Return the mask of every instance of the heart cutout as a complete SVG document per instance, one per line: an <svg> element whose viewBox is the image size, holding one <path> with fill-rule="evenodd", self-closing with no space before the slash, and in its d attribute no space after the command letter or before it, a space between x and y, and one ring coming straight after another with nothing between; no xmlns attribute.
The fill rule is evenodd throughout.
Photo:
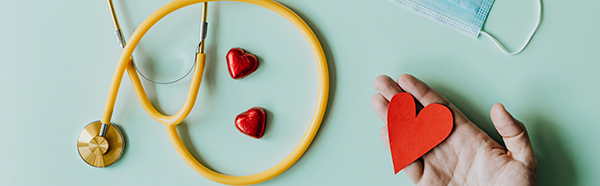
<svg viewBox="0 0 600 186"><path fill-rule="evenodd" d="M239 79L243 78L247 76L256 70L258 66L258 61L256 57L252 54L247 52L240 48L233 48L229 50L226 56L227 63L230 75L234 79Z"/></svg>
<svg viewBox="0 0 600 186"><path fill-rule="evenodd" d="M266 114L263 108L258 107L254 107L238 115L235 120L235 124L238 130L243 133L249 136L254 138L259 139L263 136L265 128L266 122Z"/></svg>
<svg viewBox="0 0 600 186"><path fill-rule="evenodd" d="M420 111L417 116L416 109L415 100L411 94L405 93L400 93L393 96L388 106L388 117L387 115L389 140L395 174L406 167L445 140L451 132L453 127L453 117L451 111L445 106L440 104L434 103L428 105Z"/></svg>

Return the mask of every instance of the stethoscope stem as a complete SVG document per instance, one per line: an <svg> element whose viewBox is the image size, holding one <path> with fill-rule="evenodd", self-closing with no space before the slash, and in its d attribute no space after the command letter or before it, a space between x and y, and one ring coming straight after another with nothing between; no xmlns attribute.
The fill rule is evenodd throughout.
<svg viewBox="0 0 600 186"><path fill-rule="evenodd" d="M118 40L119 44L119 46L123 49L125 46L125 42L123 37L122 34L121 30L119 29L120 30L115 30L115 34Z"/></svg>
<svg viewBox="0 0 600 186"><path fill-rule="evenodd" d="M202 13L200 27L200 35L199 37L200 39L197 53L204 53L204 43L205 39L207 36L208 23L207 22L207 11L208 3L206 2L205 1L202 5Z"/></svg>
<svg viewBox="0 0 600 186"><path fill-rule="evenodd" d="M112 0L107 0L107 1L111 15L111 16L113 20L113 24L115 28L115 30L120 30L120 25L119 27L118 21L113 5Z"/></svg>
<svg viewBox="0 0 600 186"><path fill-rule="evenodd" d="M114 8L112 1L113 0L107 0L107 1L111 15L112 21L113 19L113 24L115 28L115 34L118 40L120 47L123 48L125 47L125 42L123 37L122 34Z"/></svg>
<svg viewBox="0 0 600 186"><path fill-rule="evenodd" d="M108 124L106 123L102 123L102 124L99 134L100 137L104 137L106 135L107 127L108 129Z"/></svg>

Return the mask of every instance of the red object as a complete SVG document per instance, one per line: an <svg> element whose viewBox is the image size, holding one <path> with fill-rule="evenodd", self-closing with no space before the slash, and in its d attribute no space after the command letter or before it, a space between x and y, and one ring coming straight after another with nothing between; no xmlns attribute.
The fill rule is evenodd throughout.
<svg viewBox="0 0 600 186"><path fill-rule="evenodd" d="M446 106L435 103L430 104L423 108L417 116L415 101L412 95L407 93L400 93L393 96L388 106L388 130L390 147L394 168L396 174L410 164L442 142L448 137L452 130L453 126L453 117L451 112Z"/></svg>
<svg viewBox="0 0 600 186"><path fill-rule="evenodd" d="M240 48L233 48L229 50L226 56L227 63L230 75L234 79L240 79L245 77L253 72L257 69L258 65L258 61L256 57L252 54L247 52Z"/></svg>
<svg viewBox="0 0 600 186"><path fill-rule="evenodd" d="M254 107L238 115L235 120L235 124L238 129L241 132L249 136L259 139L263 136L265 128L266 122L266 114L263 108L258 107Z"/></svg>

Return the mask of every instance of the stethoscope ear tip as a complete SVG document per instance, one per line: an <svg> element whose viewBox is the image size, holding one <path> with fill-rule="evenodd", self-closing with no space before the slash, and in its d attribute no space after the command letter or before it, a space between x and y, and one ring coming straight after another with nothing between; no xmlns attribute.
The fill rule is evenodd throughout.
<svg viewBox="0 0 600 186"><path fill-rule="evenodd" d="M118 127L113 124L104 124L100 121L94 121L83 128L78 137L77 142L77 149L81 158L89 165L100 168L109 166L116 162L122 155L124 151L125 145L124 137Z"/></svg>

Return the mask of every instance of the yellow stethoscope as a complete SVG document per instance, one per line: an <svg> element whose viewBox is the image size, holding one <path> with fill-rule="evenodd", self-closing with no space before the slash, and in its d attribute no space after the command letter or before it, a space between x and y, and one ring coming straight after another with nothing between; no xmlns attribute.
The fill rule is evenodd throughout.
<svg viewBox="0 0 600 186"><path fill-rule="evenodd" d="M108 0L117 33L121 40L121 45L124 49L121 55L113 77L101 120L93 122L87 125L80 134L78 140L78 150L81 157L86 163L96 167L105 167L117 161L122 155L125 143L121 131L114 125L110 123L117 95L125 70L127 71L141 105L151 117L165 126L171 141L177 151L186 163L200 174L209 179L223 184L238 185L254 184L266 181L279 175L289 168L301 157L313 140L321 124L327 104L329 88L329 79L327 63L322 47L316 36L308 25L294 12L280 4L271 0L175 0L165 5L153 13L135 30L126 46L123 42L122 37L112 5L112 1ZM264 7L273 11L284 17L298 28L303 34L310 44L316 59L319 79L319 86L317 105L310 124L300 142L286 158L270 169L253 175L243 176L233 176L221 174L209 169L195 159L184 146L175 128L188 116L194 105L202 79L206 56L204 52L204 39L206 31L206 17L207 3L212 1L234 1L248 3ZM140 81L131 57L134 50L141 39L154 24L169 14L184 7L203 2L203 10L201 30L201 40L195 60L195 70L186 100L183 106L176 114L169 116L164 115L157 111L150 102Z"/></svg>

